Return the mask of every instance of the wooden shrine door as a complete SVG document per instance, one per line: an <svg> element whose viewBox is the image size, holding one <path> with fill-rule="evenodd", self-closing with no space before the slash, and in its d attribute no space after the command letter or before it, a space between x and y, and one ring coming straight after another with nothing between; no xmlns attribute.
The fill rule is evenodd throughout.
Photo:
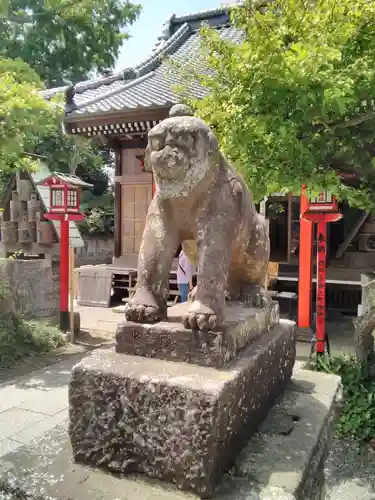
<svg viewBox="0 0 375 500"><path fill-rule="evenodd" d="M149 205L152 199L152 182L147 183L131 184L122 184L121 188L122 210L121 218L122 220L122 232L121 230L122 240L121 244L122 250L122 255L138 253L140 246Z"/></svg>

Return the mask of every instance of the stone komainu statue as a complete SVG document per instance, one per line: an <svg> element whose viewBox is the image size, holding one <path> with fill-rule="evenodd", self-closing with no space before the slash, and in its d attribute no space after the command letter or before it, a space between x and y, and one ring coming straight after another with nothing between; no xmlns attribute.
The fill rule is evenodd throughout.
<svg viewBox="0 0 375 500"><path fill-rule="evenodd" d="M184 323L186 327L196 329L211 329L223 322L226 295L233 299L249 302L261 293L266 279L269 256L269 238L265 224L256 211L251 195L242 178L221 154L216 136L202 120L193 116L189 108L183 105L175 105L170 112L170 117L154 127L149 133L145 159L146 168L153 170L156 187L156 192L149 208L138 259L138 279L136 292L126 307L126 319L137 322L156 322L166 318L169 287L169 274L174 256L181 242L195 240L196 244L195 256L189 255L189 247L185 251L197 268L197 285Z"/></svg>

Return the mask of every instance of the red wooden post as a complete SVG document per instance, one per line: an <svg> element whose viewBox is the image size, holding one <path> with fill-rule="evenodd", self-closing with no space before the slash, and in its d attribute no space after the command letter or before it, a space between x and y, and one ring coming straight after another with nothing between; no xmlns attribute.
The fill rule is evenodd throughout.
<svg viewBox="0 0 375 500"><path fill-rule="evenodd" d="M325 328L326 306L326 267L327 245L327 223L335 222L342 218L342 214L338 211L338 207L335 199L330 193L325 191L320 193L309 202L307 211L303 214L303 218L309 221L317 223L317 282L316 305L316 350L317 354L323 354L325 351L326 339Z"/></svg>
<svg viewBox="0 0 375 500"><path fill-rule="evenodd" d="M64 331L69 331L69 221L67 215L60 221L60 327Z"/></svg>
<svg viewBox="0 0 375 500"><path fill-rule="evenodd" d="M309 204L309 200L306 191L306 186L302 186L302 191L300 201L300 230L299 253L299 271L298 294L298 327L304 329L310 328L311 324L311 298L312 276L312 235L313 223L302 218L304 213L308 210Z"/></svg>
<svg viewBox="0 0 375 500"><path fill-rule="evenodd" d="M327 224L324 220L317 223L317 283L316 302L317 300L316 309L316 352L321 355L325 350L325 328L326 306L325 295L326 297L326 265L327 243Z"/></svg>

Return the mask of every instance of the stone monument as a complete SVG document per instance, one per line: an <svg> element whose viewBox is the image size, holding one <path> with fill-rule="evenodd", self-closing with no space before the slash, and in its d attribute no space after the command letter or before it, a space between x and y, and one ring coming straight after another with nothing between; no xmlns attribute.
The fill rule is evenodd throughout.
<svg viewBox="0 0 375 500"><path fill-rule="evenodd" d="M118 326L115 351L99 351L75 366L70 383L70 438L75 460L122 473L137 472L175 484L179 489L191 491L203 498L211 497L224 472L234 464L236 457L266 417L269 411L290 380L295 360L295 326L293 322L279 320L278 304L272 301L264 291L269 255L268 233L254 206L251 195L241 177L220 152L217 139L209 127L185 106L179 105L172 108L169 117L150 131L146 155L146 167L152 168L156 184L156 193L148 212L138 263L137 291L126 307L126 321ZM176 250L185 241L196 241L196 247L189 245L192 260L196 259L197 285L189 302L167 309L168 276Z"/></svg>

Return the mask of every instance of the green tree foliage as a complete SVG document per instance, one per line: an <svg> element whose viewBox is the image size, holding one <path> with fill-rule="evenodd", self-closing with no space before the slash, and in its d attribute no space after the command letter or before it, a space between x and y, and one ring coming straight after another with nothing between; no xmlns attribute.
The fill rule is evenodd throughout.
<svg viewBox="0 0 375 500"><path fill-rule="evenodd" d="M85 79L89 75L96 72L100 73L114 67L123 41L129 37L126 27L135 21L140 12L140 6L125 0L1 0L0 15L0 56L12 58L19 57L35 70L47 87L56 86Z"/></svg>
<svg viewBox="0 0 375 500"><path fill-rule="evenodd" d="M32 164L32 158L25 156L25 152L31 152L40 139L54 129L58 107L58 103L48 103L38 94L37 89L41 87L41 83L35 72L23 61L0 58L0 172L6 172L16 168L30 168Z"/></svg>
<svg viewBox="0 0 375 500"><path fill-rule="evenodd" d="M35 153L44 157L51 169L66 172L72 171L95 186L87 203L89 214L98 204L105 213L113 209L113 198L108 185L108 176L105 167L111 164L110 154L99 145L81 138L63 135L61 130L62 108L62 94L50 105L35 90L78 82L98 73L102 73L113 68L123 42L128 36L126 28L135 21L140 12L140 6L127 0L0 0L0 187L5 187L9 178L9 172L16 168L31 168L34 160L24 153Z"/></svg>
<svg viewBox="0 0 375 500"><path fill-rule="evenodd" d="M313 359L308 363L307 368L313 370L325 373L335 374L341 377L343 389L343 399L341 405L341 411L338 419L336 422L336 431L339 437L351 438L363 443L373 440L375 436L375 382L372 367L369 374L369 367L361 363L356 358L341 355L336 357L322 358L321 357Z"/></svg>
<svg viewBox="0 0 375 500"><path fill-rule="evenodd" d="M112 197L108 189L108 177L105 167L111 164L109 153L103 150L102 146L77 137L63 135L61 131L62 107L49 106L35 93L35 88L52 87L73 83L113 68L124 40L128 38L127 27L135 21L140 12L140 6L127 0L0 0L0 92L0 185L7 184L9 168L30 168L32 161L24 153L36 153L45 158L51 169L66 172L72 171L94 185L93 196L103 196L106 201ZM25 62L16 62L9 71L3 72L4 67L10 65L15 57ZM1 120L2 115L6 117L6 121ZM56 102L63 99L61 94Z"/></svg>
<svg viewBox="0 0 375 500"><path fill-rule="evenodd" d="M366 208L374 205L374 197L369 195L375 189L374 148L375 131L373 99L375 95L375 3L367 0L348 0L344 2L335 0L277 0L263 3L247 0L242 8L232 10L233 24L244 33L243 43L235 44L223 40L219 33L206 27L202 30L203 42L209 66L213 71L208 74L196 76L210 92L204 100L192 102L199 114L215 128L225 153L240 169L257 199L272 192L286 190L299 192L301 184L306 184L315 191L326 188L355 205ZM361 174L360 189L353 189L342 183L336 172L344 169Z"/></svg>
<svg viewBox="0 0 375 500"><path fill-rule="evenodd" d="M109 179L104 167L113 164L108 150L103 150L102 144L93 140L89 141L83 137L70 135L62 135L60 128L56 127L41 139L36 146L34 152L44 157L53 170L68 173L74 173L87 182L94 185L93 194L99 196L106 192ZM60 116L59 121L62 121Z"/></svg>

